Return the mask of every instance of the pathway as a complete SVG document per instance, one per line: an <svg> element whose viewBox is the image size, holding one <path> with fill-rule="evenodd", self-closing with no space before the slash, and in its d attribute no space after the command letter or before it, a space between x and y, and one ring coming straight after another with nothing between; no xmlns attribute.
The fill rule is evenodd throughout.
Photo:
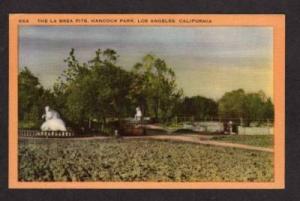
<svg viewBox="0 0 300 201"><path fill-rule="evenodd" d="M269 152L273 152L275 151L271 148L260 147L242 144L233 143L227 142L222 142L211 140L212 136L199 135L191 134L186 134L184 135L177 135L173 136L167 135L147 136L136 136L124 137L122 138L129 139L150 139L163 140L167 140L182 141L200 144L227 147L238 148L250 150L261 151Z"/></svg>

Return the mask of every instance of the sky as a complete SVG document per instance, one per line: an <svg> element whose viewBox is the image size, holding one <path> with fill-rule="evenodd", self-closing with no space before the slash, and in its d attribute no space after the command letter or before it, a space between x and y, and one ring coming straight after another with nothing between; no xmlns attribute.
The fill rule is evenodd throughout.
<svg viewBox="0 0 300 201"><path fill-rule="evenodd" d="M186 96L202 95L217 100L226 92L242 87L247 92L255 92L262 89L269 97L273 98L273 31L271 27L172 27L135 27L117 26L113 27L97 26L21 26L19 34L19 69L26 66L39 78L42 85L47 88L51 87L66 66L63 60L67 57L71 48L75 48L75 53L80 62L86 62L94 56L96 50L110 48L116 50L120 56L117 64L128 70L136 63L140 61L144 55L151 53L165 60L168 66L175 71L178 87L182 88Z"/></svg>

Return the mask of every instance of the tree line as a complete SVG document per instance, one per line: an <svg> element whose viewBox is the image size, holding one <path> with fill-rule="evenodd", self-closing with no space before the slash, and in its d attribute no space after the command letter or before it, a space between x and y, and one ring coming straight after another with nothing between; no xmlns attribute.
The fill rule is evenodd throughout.
<svg viewBox="0 0 300 201"><path fill-rule="evenodd" d="M131 70L127 70L117 65L119 57L116 51L111 49L97 50L91 60L82 63L76 57L74 49L71 49L68 56L64 61L66 67L51 89L45 89L40 83L39 79L32 73L28 67L24 67L19 74L19 124L21 128L38 128L42 121L41 116L46 105L48 105L58 111L69 126L75 129L86 129L90 127L91 122L97 123L99 130L104 130L107 125L113 120L118 120L135 115L135 109L138 105L145 116L151 117L153 121L162 123L171 122L176 116L193 116L195 120L215 118L244 118L250 121L258 119L273 119L274 113L274 107L271 99L267 97L262 91L255 93L247 93L241 89L225 93L218 101L201 96L185 97L182 89L177 86L175 72L168 66L164 60L153 55L149 54L144 56L140 61L135 64Z"/></svg>

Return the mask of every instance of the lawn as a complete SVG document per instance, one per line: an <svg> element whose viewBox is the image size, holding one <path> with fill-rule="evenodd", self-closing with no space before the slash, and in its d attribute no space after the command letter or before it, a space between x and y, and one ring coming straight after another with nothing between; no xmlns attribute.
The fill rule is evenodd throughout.
<svg viewBox="0 0 300 201"><path fill-rule="evenodd" d="M271 153L202 145L181 142L123 139L98 140L58 139L21 139L19 145L19 180L22 181L273 181L273 154Z"/></svg>
<svg viewBox="0 0 300 201"><path fill-rule="evenodd" d="M223 136L217 136L212 138L212 140L222 141L236 143L249 145L261 147L266 147L271 148L273 147L273 143L274 137L273 135L227 135Z"/></svg>

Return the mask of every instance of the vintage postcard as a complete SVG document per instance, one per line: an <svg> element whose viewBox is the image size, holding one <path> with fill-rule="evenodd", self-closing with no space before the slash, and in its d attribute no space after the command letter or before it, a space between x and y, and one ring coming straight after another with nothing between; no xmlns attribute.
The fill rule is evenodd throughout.
<svg viewBox="0 0 300 201"><path fill-rule="evenodd" d="M93 14L10 14L9 19L9 188L39 189L44 188L121 189L281 189L285 187L285 79L285 15L211 15Z"/></svg>

